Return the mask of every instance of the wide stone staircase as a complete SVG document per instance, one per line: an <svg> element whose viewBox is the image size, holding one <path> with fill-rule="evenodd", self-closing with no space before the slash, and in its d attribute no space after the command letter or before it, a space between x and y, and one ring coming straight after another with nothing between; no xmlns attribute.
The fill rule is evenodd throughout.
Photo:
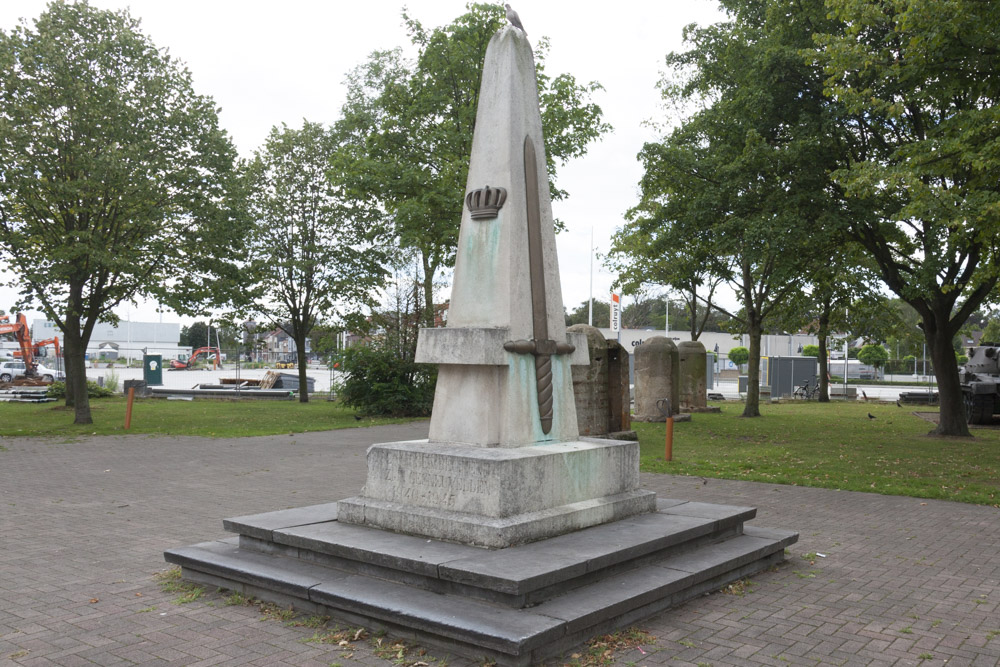
<svg viewBox="0 0 1000 667"><path fill-rule="evenodd" d="M186 579L232 590L311 613L330 615L339 622L387 632L450 653L496 661L499 665L530 665L559 654L597 634L619 628L781 563L785 548L797 540L798 533L744 526L757 512L752 508L658 499L657 511L520 546L492 550L337 522L337 502L224 520L224 528L238 536L166 551L167 561L181 566Z"/></svg>

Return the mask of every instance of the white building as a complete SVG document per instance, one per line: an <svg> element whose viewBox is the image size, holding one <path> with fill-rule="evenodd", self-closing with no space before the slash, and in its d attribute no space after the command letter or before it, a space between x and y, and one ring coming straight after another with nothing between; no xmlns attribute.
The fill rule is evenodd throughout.
<svg viewBox="0 0 1000 667"><path fill-rule="evenodd" d="M109 359L141 359L144 354L160 354L166 359L176 359L180 353L190 353L190 347L180 347L179 340L181 327L179 323L162 323L127 321L123 320L116 326L106 323L96 323L87 350L88 359L96 360L102 357ZM36 318L32 323L31 333L34 340L58 338L62 349L63 337L61 332L53 322Z"/></svg>
<svg viewBox="0 0 1000 667"><path fill-rule="evenodd" d="M761 337L761 355L765 357L775 357L800 356L802 348L807 345L819 345L817 336L809 334L768 334ZM619 341L630 355L648 338L668 335L675 342L692 340L689 331L670 330L669 334L663 330L645 329L621 329L620 336L609 328L599 328L606 339ZM741 346L749 348L749 337L717 332L703 332L698 340L705 346L707 352L717 352L721 355L727 355L732 348Z"/></svg>

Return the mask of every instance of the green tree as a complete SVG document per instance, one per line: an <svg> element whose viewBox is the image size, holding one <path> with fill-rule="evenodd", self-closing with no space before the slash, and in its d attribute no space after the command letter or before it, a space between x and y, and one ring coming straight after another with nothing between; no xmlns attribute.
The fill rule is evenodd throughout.
<svg viewBox="0 0 1000 667"><path fill-rule="evenodd" d="M672 302L670 312L672 330L688 329L692 340L698 340L701 333L713 326L718 330L717 316L719 312L713 303L716 290L724 281L722 273L713 274L706 271L706 267L719 263L709 244L682 245L674 242L673 228L652 229L647 225L627 224L613 239L611 248L605 260L606 265L619 276L615 283L625 294L634 295L643 293L646 288L659 285L672 287L680 293L682 298L679 309ZM636 223L637 210L632 214L632 222ZM686 313L681 325L679 314ZM666 239L656 238L663 233Z"/></svg>
<svg viewBox="0 0 1000 667"><path fill-rule="evenodd" d="M1000 320L990 320L985 329L980 340L983 342L995 342L1000 343Z"/></svg>
<svg viewBox="0 0 1000 667"><path fill-rule="evenodd" d="M179 345L187 347L197 348L209 345L208 336L208 326L206 322L202 321L197 321L181 328Z"/></svg>
<svg viewBox="0 0 1000 667"><path fill-rule="evenodd" d="M803 356L818 357L820 352L820 346L811 344L803 346L801 354Z"/></svg>
<svg viewBox="0 0 1000 667"><path fill-rule="evenodd" d="M610 306L608 302L595 299L593 302L592 316L593 326L598 327L607 327L610 322ZM583 302L575 309L567 315L566 322L566 326L578 324L588 324L591 316L590 305L590 300Z"/></svg>
<svg viewBox="0 0 1000 667"><path fill-rule="evenodd" d="M678 248L691 249L702 259L703 272L726 280L741 300L741 313L727 313L749 338L749 388L743 416L759 417L759 366L761 337L770 320L780 314L787 301L807 283L811 263L825 261L845 214L829 184L828 170L838 154L832 125L822 93L823 79L818 69L803 62L801 50L812 46L812 26L828 21L820 0L794 1L725 0L722 4L730 21L706 27L691 26L684 31L690 50L668 56L667 62L680 81L666 79L659 84L665 98L681 106L707 100L708 106L693 113L662 142L647 144L640 154L645 170L641 185L641 200L623 231L650 255Z"/></svg>
<svg viewBox="0 0 1000 667"><path fill-rule="evenodd" d="M729 360L739 367L748 362L750 358L750 352L746 347L738 346L730 349L728 356Z"/></svg>
<svg viewBox="0 0 1000 667"><path fill-rule="evenodd" d="M366 321L367 344L348 347L343 354L343 369L346 375L341 395L345 404L357 408L363 415L425 416L430 413L436 384L437 366L432 364L419 364L415 362L415 353L423 306L422 299L423 293L410 266L396 265L388 307L376 311Z"/></svg>
<svg viewBox="0 0 1000 667"><path fill-rule="evenodd" d="M876 376L879 369L883 367L889 358L888 351L881 345L867 344L859 351L857 357L862 363L873 366L876 370Z"/></svg>
<svg viewBox="0 0 1000 667"><path fill-rule="evenodd" d="M621 317L621 324L623 328L632 329L643 329L650 328L663 329L665 324L666 310L666 304L663 298L641 298L637 296L632 302L622 308Z"/></svg>
<svg viewBox="0 0 1000 667"><path fill-rule="evenodd" d="M966 320L993 292L1000 277L1000 153L995 149L1000 135L1000 49L1000 3L965 0L828 0L831 13L846 28L818 36L820 48L815 61L825 67L827 88L842 120L837 131L851 151L850 159L834 176L852 200L863 202L878 215L851 220L850 231L877 263L883 282L919 313L927 346L933 359L941 401L940 420L933 434L969 436L952 341Z"/></svg>
<svg viewBox="0 0 1000 667"><path fill-rule="evenodd" d="M383 254L374 244L362 218L355 217L343 204L336 188L326 176L327 166L337 147L334 134L319 124L305 121L301 129L274 127L248 167L249 211L255 223L249 239L248 290L254 297L254 309L288 334L296 344L301 403L308 401L307 382L306 340L317 323L342 315L346 309L359 310L362 305L372 305L373 290L384 279Z"/></svg>
<svg viewBox="0 0 1000 667"><path fill-rule="evenodd" d="M348 94L337 129L343 142L332 164L331 175L373 225L381 225L406 249L416 250L421 265L425 325L432 326L434 309L434 280L442 269L453 266L464 197L485 52L492 35L507 22L500 4L467 4L467 12L444 27L429 30L404 11L403 16L411 41L418 51L415 61L407 60L400 49L378 51L347 76ZM580 85L567 73L552 78L543 70L548 41L542 38L535 50L545 149L553 200L566 195L554 186L557 166L586 152L586 146L611 128L601 120L602 110L589 99L601 87L595 83Z"/></svg>
<svg viewBox="0 0 1000 667"><path fill-rule="evenodd" d="M310 335L312 351L322 359L331 359L341 351L341 337L344 330L344 326L335 326L327 324L318 324L313 329Z"/></svg>
<svg viewBox="0 0 1000 667"><path fill-rule="evenodd" d="M146 38L128 13L98 10L83 2L53 2L31 27L25 23L10 32L0 32L0 226L0 255L11 269L24 303L35 302L63 334L67 375L67 402L75 405L75 423L92 423L83 357L96 322L116 320L111 309L137 297L155 298L186 314L225 291L204 288L210 276L231 276L229 262L242 231L229 198L235 151L226 134L218 126L217 109L211 99L194 93L189 71Z"/></svg>

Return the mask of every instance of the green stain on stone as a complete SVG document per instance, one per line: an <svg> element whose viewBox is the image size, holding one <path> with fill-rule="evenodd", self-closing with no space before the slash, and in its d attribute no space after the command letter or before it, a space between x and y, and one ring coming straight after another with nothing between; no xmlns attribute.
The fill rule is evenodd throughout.
<svg viewBox="0 0 1000 667"><path fill-rule="evenodd" d="M464 279L461 283L456 282L454 289L462 290L462 294L453 294L453 301L461 302L470 312L478 314L479 318L487 320L494 311L495 284L498 274L498 264L500 253L501 223L502 217L486 221L476 221L468 227L460 253L463 257L464 269Z"/></svg>
<svg viewBox="0 0 1000 667"><path fill-rule="evenodd" d="M510 354L511 362L508 367L508 385L510 389L508 400L514 405L521 405L531 430L531 437L534 442L554 442L556 438L551 434L542 433L538 404L534 357L529 354Z"/></svg>

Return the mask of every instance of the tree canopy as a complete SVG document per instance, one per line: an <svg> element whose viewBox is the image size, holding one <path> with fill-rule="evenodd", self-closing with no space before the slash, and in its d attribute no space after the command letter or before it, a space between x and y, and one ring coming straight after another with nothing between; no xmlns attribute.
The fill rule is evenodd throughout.
<svg viewBox="0 0 1000 667"><path fill-rule="evenodd" d="M306 387L306 339L317 324L345 314L343 309L360 310L359 306L372 305L372 292L384 278L383 253L373 243L373 235L365 227L363 218L354 216L341 199L337 189L326 176L327 165L337 147L334 134L319 124L304 121L302 129L275 126L248 166L248 209L254 224L248 242L247 290L253 295L253 310L287 333L296 342L300 387ZM308 402L308 393L303 389L299 391L300 401Z"/></svg>
<svg viewBox="0 0 1000 667"><path fill-rule="evenodd" d="M666 78L659 84L665 98L681 106L704 105L682 120L682 124L661 142L646 144L640 154L644 167L640 202L632 211L615 249L635 257L690 253L690 264L667 274L667 281L688 281L690 290L709 276L725 279L740 298L742 310L730 315L750 337L749 390L743 415L758 416L760 339L768 321L779 313L790 296L800 291L809 281L812 262L821 260L841 225L840 211L829 186L828 172L836 153L831 119L825 110L820 69L805 63L800 52L812 45L812 26L827 20L820 0L768 2L756 0L724 0L729 21L706 27L691 26L684 30L688 51L668 55L667 62L677 79ZM662 277L655 273L641 277L654 283ZM652 262L651 271L661 272L662 266Z"/></svg>
<svg viewBox="0 0 1000 667"><path fill-rule="evenodd" d="M842 29L818 34L815 62L823 66L827 78L825 84L842 120L839 133L851 156L834 175L850 202L861 202L875 214L850 220L850 232L877 264L881 277L888 287L917 311L934 361L941 400L941 418L934 432L941 435L968 435L952 341L966 320L994 291L1000 276L1000 160L1000 47L1000 4L975 0L828 0L829 9Z"/></svg>
<svg viewBox="0 0 1000 667"><path fill-rule="evenodd" d="M372 224L382 225L406 249L416 250L421 264L425 324L433 321L434 281L441 270L453 266L465 190L485 52L491 36L506 23L503 7L497 4L467 4L467 12L446 26L429 30L404 10L403 17L412 43L418 50L416 58L409 61L400 49L377 51L347 76L348 96L342 119L335 125L341 141L330 173ZM601 87L598 83L580 84L568 73L550 77L543 68L548 42L543 37L534 48L550 187L554 200L567 195L554 185L558 165L585 153L588 144L610 129L602 120L601 108L589 100Z"/></svg>
<svg viewBox="0 0 1000 667"><path fill-rule="evenodd" d="M26 23L9 32L0 32L0 182L0 255L10 266L24 303L35 302L63 333L67 364L67 399L76 405L76 423L91 423L82 358L96 322L113 318L113 307L139 297L154 297L185 314L222 292L205 287L211 277L231 275L227 261L241 237L240 218L228 197L236 150L219 125L214 101L194 92L189 71L141 34L138 23L126 12L101 11L84 2L55 2L29 27Z"/></svg>

